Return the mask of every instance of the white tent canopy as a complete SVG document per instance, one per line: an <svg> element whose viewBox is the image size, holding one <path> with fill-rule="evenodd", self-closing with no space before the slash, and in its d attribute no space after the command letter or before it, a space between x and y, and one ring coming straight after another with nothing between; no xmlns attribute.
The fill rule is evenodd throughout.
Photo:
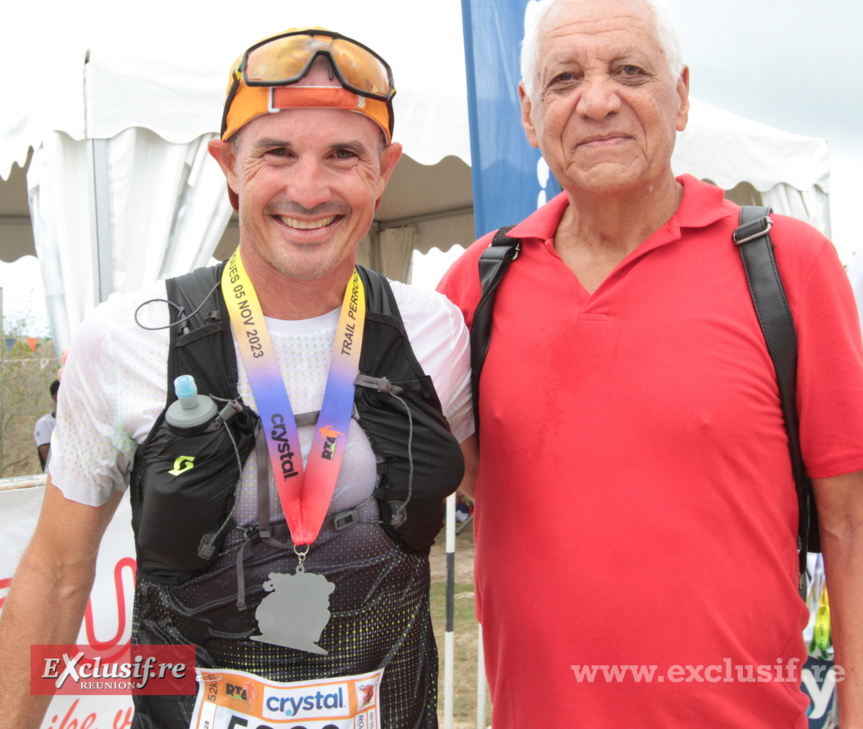
<svg viewBox="0 0 863 729"><path fill-rule="evenodd" d="M232 212L226 196L224 177L205 149L218 123L224 90L223 73L186 74L117 56L92 53L82 68L84 114L70 115L32 140L35 150L27 174L29 206L36 249L42 271L52 331L60 346L66 345L86 312L113 290L130 291L160 277L175 275L206 263L217 248ZM398 135L414 163L404 162L392 184L393 193L377 215L380 225L363 247L366 261L395 278L406 278L412 248L466 244L473 238L466 107L463 103L447 133L432 133L427 124L405 125L412 132ZM433 119L425 94L399 90L395 111L397 118ZM440 162L447 153L465 161L448 160L427 175L425 197L405 199L405 190L418 191L423 185L410 180L424 172L422 164ZM219 254L226 255L236 243L236 227L227 233ZM400 222L396 229L387 228L389 218ZM188 108L188 113L174 115L172 109ZM460 184L453 184L452 173L457 173ZM170 88L159 81L170 77Z"/></svg>
<svg viewBox="0 0 863 729"><path fill-rule="evenodd" d="M688 128L678 136L672 163L677 175L685 172L710 181L730 192L728 196L741 204L762 204L772 207L775 212L794 216L807 221L829 236L830 228L828 199L830 171L829 151L826 140L791 134L743 118L694 99L692 103Z"/></svg>
<svg viewBox="0 0 863 729"><path fill-rule="evenodd" d="M81 26L79 35L67 28L53 40L42 22L23 23L15 30L22 40L1 30L6 68L21 68L20 58L29 58L26 77L13 73L6 96L17 100L0 121L0 178L9 179L13 161L22 167L33 148L27 176L29 213L48 300L49 318L58 346L66 345L84 314L112 290L131 290L161 276L177 274L208 261L231 215L219 166L206 155L206 143L218 129L230 61L245 47L284 26L323 25L369 42L397 68L396 137L409 157L399 167L360 257L395 277L405 278L411 249L469 243L473 238L468 129L459 1L442 2L433 13L423 13L422 34L396 34L381 28L418 27L415 7L392 0L379 0L365 13L349 0L330 0L319 4L256 3L253 13L191 12L174 4L166 15L150 8L135 18L140 24L131 35L125 22L119 34L106 15L102 22L110 35L79 45L92 29ZM0 186L0 256L8 260L29 251L19 189L6 201L7 184ZM428 63L443 38L446 42L445 69ZM224 255L236 244L236 227L227 232L219 252ZM50 85L34 84L33 79L50 79Z"/></svg>
<svg viewBox="0 0 863 729"><path fill-rule="evenodd" d="M182 43L159 43L145 57L110 46L67 47L63 59L52 58L50 87L24 84L14 89L22 100L0 121L0 177L9 178L13 161L22 167L34 149L27 176L30 215L49 305L49 317L58 347L66 345L86 312L113 290L129 291L163 276L174 275L206 262L215 250L223 258L237 242L235 224L221 234L231 215L220 170L206 152L206 143L218 129L229 61L244 47L273 31L272 17L263 12L211 26L198 35L186 33ZM413 4L375 0L376 18L346 0L329 0L314 7L292 4L289 25L322 24L366 41L390 61L396 73L395 138L404 145L406 156L397 168L377 215L371 238L361 250L361 258L396 279L406 276L410 250L470 243L473 237L468 119L460 6L458 0L443 0L418 20ZM827 232L828 155L826 143L763 127L695 102L689 129L680 136L673 169L714 181L741 201L768 203L777 211L801 216ZM8 261L27 251L26 211L13 209L24 177L19 171L0 187L0 256ZM388 17L387 28L412 27L412 33L399 34L382 30L378 18Z"/></svg>

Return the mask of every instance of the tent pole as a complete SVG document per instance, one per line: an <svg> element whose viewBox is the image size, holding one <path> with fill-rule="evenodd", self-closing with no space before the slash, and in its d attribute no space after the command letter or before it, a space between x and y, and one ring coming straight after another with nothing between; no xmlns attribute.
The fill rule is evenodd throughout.
<svg viewBox="0 0 863 729"><path fill-rule="evenodd" d="M825 236L832 241L832 216L831 212L830 199L829 195L825 195L825 217L824 232Z"/></svg>
<svg viewBox="0 0 863 729"><path fill-rule="evenodd" d="M380 233L379 226L374 223L369 231L370 251L370 262L372 270L380 272L382 267L382 257Z"/></svg>
<svg viewBox="0 0 863 729"><path fill-rule="evenodd" d="M446 499L445 522L446 564L445 642L444 661L444 729L452 729L454 718L454 619L456 524L455 515L456 495L451 493Z"/></svg>
<svg viewBox="0 0 863 729"><path fill-rule="evenodd" d="M94 174L94 198L96 229L96 270L97 274L95 278L96 294L96 300L103 303L113 291L112 245L110 227L110 207L108 177L107 140L103 139L92 139L93 170Z"/></svg>

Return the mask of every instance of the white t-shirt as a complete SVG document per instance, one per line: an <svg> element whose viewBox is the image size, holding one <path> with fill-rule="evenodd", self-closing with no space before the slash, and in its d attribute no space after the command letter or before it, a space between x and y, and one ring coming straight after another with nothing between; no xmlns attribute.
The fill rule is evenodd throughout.
<svg viewBox="0 0 863 729"><path fill-rule="evenodd" d="M57 422L54 413L48 413L37 420L34 431L34 437L37 447L51 443L52 434Z"/></svg>
<svg viewBox="0 0 863 729"><path fill-rule="evenodd" d="M129 295L113 295L84 321L71 347L58 400L58 424L52 440L51 478L70 500L96 506L103 504L114 490L126 489L137 446L143 443L165 403L169 330L148 331L135 323L135 311L143 301L167 298L163 281L147 290ZM468 333L459 310L438 293L390 282L414 353L426 374L431 377L452 431L460 443L474 430L470 398L470 361ZM265 320L295 414L320 410L339 313L337 309L321 317L299 321ZM376 464L370 444L356 421L352 422L330 514L352 508L369 497L375 484ZM254 457L247 461L241 484L237 522L255 518ZM169 321L165 302L145 304L138 314L138 321L148 327L164 326ZM240 377L239 392L244 401L255 410L255 402L239 352L235 347ZM299 428L302 453L306 461L313 433L313 425ZM270 473L271 513L279 513L276 490Z"/></svg>

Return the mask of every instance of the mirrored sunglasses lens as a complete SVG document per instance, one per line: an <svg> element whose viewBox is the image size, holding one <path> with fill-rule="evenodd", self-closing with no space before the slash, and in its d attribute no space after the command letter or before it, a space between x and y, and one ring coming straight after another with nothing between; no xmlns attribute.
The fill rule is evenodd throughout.
<svg viewBox="0 0 863 729"><path fill-rule="evenodd" d="M368 51L342 39L336 39L332 45L332 51L341 72L347 82L359 90L387 97L391 90L391 86L387 69L381 61Z"/></svg>
<svg viewBox="0 0 863 729"><path fill-rule="evenodd" d="M268 83L293 80L301 73L312 53L322 45L309 36L299 35L280 38L264 44L249 52L246 60L245 75L248 81L253 82Z"/></svg>
<svg viewBox="0 0 863 729"><path fill-rule="evenodd" d="M247 80L252 83L271 83L296 81L310 59L317 51L324 50L331 52L335 62L346 82L357 90L386 97L392 92L388 71L383 63L370 52L345 39L332 39L325 36L315 37L304 35L295 35L275 39L256 48L248 53L244 72Z"/></svg>

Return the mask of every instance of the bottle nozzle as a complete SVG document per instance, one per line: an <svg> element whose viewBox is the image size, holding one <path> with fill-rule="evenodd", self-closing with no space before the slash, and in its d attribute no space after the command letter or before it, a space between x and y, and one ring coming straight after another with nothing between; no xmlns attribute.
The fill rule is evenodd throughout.
<svg viewBox="0 0 863 729"><path fill-rule="evenodd" d="M214 401L206 395L199 395L194 377L190 375L181 375L174 379L175 393L179 402L173 403L166 413L166 419L169 425L182 429L193 428L209 424L218 415L218 410Z"/></svg>
<svg viewBox="0 0 863 729"><path fill-rule="evenodd" d="M194 378L190 375L182 375L175 378L174 382L175 392L178 399L184 409L191 409L197 407L197 387Z"/></svg>

